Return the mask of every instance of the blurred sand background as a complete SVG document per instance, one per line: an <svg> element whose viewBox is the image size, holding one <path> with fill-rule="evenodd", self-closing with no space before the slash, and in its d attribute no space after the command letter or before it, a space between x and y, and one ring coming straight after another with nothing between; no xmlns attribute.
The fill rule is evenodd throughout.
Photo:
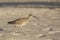
<svg viewBox="0 0 60 40"><path fill-rule="evenodd" d="M0 8L0 40L60 40L60 9L58 8L53 9L45 8L20 8L16 7L18 8L10 7L12 8L8 7L5 7L3 8L4 7ZM40 21L39 21L35 18L31 17L30 21L29 22L29 23L22 27L25 34L27 35L24 35L23 32L22 34L20 29L20 32L16 33L14 32L19 31L17 30L21 28L16 27L18 28L15 28L15 25L7 25L7 22L10 21L20 18L25 17L26 17L30 14L33 14L34 15L40 19ZM39 26L38 24L39 22ZM51 29L53 30L50 30ZM45 36L44 37L44 35L45 35Z"/></svg>
<svg viewBox="0 0 60 40"><path fill-rule="evenodd" d="M50 8L27 8L13 7L0 7L0 40L60 40L60 8L48 9ZM24 33L23 35L22 31L20 30L21 31L16 33L16 30L17 32L19 28L20 29L20 27L18 28L19 27L15 28L15 25L8 25L7 22L10 21L20 18L26 17L30 14L32 14L40 19L41 20L37 20L36 18L31 17L30 21L29 21L27 25L26 23L26 25L22 27L23 29L23 31ZM32 0L34 1L30 0L0 0L0 2L35 2L33 1L39 2L37 1L44 2L51 2L51 1L55 2L58 0ZM57 1L59 2L60 0ZM25 36L24 34L26 34ZM38 25L38 23L39 23L39 24Z"/></svg>

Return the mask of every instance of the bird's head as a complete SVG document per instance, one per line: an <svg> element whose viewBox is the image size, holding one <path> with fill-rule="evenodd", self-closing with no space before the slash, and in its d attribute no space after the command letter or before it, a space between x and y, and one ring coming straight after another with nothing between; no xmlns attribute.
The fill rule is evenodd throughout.
<svg viewBox="0 0 60 40"><path fill-rule="evenodd" d="M32 16L32 14L29 14L29 16Z"/></svg>

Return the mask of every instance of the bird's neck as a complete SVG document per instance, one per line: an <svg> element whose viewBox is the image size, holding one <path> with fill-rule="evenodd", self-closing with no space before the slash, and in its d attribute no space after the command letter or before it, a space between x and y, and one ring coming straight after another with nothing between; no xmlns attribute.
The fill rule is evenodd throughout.
<svg viewBox="0 0 60 40"><path fill-rule="evenodd" d="M33 16L29 16L27 18L29 19Z"/></svg>

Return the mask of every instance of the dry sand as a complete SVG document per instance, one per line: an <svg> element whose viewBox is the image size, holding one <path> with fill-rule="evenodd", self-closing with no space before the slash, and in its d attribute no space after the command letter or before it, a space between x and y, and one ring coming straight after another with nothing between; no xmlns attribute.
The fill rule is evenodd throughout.
<svg viewBox="0 0 60 40"><path fill-rule="evenodd" d="M48 9L48 8L14 8L12 7L10 8L10 7L4 7L4 8L0 8L0 40L60 40L60 8L55 8L55 9ZM21 28L23 28L24 34L21 32L21 29L20 32L16 33L16 31L18 31L18 29L20 29L20 27L19 28L18 27L17 28L15 28L15 25L7 25L7 22L10 21L17 19L17 18L27 17L29 14L32 14L34 15L40 19L40 21L37 20L36 18L33 18L32 16L28 24L27 24ZM39 23L39 26L38 23ZM24 35L25 34L25 35Z"/></svg>

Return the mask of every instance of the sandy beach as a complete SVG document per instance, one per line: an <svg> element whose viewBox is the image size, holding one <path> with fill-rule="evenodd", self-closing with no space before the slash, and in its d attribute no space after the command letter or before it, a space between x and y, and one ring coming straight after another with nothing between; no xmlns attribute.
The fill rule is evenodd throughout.
<svg viewBox="0 0 60 40"><path fill-rule="evenodd" d="M3 7L1 8L0 9L0 40L60 40L60 8L51 9L47 8L21 8L15 7L17 8L9 7ZM24 34L21 32L20 27L15 28L15 25L8 25L7 22L12 21L19 18L25 18L30 14L32 14L40 19L41 20L37 20L36 18L31 17L30 21L24 26L22 27L23 29ZM19 28L20 31L16 33L16 30L17 32ZM38 23L39 23L39 24L38 25ZM24 35L25 34L27 35Z"/></svg>

